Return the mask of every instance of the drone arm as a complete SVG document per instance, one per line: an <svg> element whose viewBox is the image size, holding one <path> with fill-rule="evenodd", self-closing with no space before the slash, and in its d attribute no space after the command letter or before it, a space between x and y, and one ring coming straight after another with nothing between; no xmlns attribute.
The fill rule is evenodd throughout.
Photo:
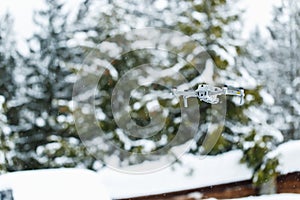
<svg viewBox="0 0 300 200"><path fill-rule="evenodd" d="M197 97L197 93L194 91L179 91L175 90L173 91L176 96L182 96L193 97Z"/></svg>
<svg viewBox="0 0 300 200"><path fill-rule="evenodd" d="M188 107L188 103L187 99L188 97L187 96L183 96L184 106L184 107Z"/></svg>
<svg viewBox="0 0 300 200"><path fill-rule="evenodd" d="M184 107L188 107L188 103L187 99L191 97L198 97L197 92L193 91L178 91L175 89L173 89L173 92L175 96L183 96L184 106Z"/></svg>
<svg viewBox="0 0 300 200"><path fill-rule="evenodd" d="M229 95L238 96L240 97L240 104L243 104L244 96L245 96L244 91L244 89L243 88L237 89L229 89L226 87L225 86L223 90L225 95Z"/></svg>
<svg viewBox="0 0 300 200"><path fill-rule="evenodd" d="M225 93L226 95L230 95L239 96L241 95L241 91L235 90L233 90L227 89Z"/></svg>

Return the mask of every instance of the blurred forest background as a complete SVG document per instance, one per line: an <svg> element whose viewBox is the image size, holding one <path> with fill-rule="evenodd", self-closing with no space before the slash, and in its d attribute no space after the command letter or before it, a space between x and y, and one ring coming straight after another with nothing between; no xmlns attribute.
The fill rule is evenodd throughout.
<svg viewBox="0 0 300 200"><path fill-rule="evenodd" d="M122 156L122 152L103 144L89 152L81 141L75 127L73 111L85 112L84 108L74 106L72 100L73 87L77 73L87 70L83 64L88 52L92 51L102 54L108 54L121 47L118 42L103 48L98 45L103 41L137 28L150 27L166 28L178 31L191 37L207 50L216 65L212 78L213 83L242 87L246 89L245 104L240 106L236 98L227 98L227 110L225 126L222 133L213 149L207 150L211 156L235 149L241 149L244 153L242 161L253 169L253 180L255 184L260 184L271 179L277 175L278 157L266 155L278 145L286 141L300 139L300 68L299 64L300 40L300 2L293 0L283 0L281 4L274 7L272 24L268 27L269 33L268 37L262 37L259 30L254 31L248 41L241 38L243 11L239 9L237 0L212 0L208 1L196 0L171 0L163 3L159 0L136 1L106 0L101 1L85 0L78 9L70 11L65 8L64 3L58 0L45 0L45 8L36 12L33 19L38 28L32 37L27 40L28 54L20 53L16 46L15 34L13 30L14 19L8 14L1 14L0 19L0 169L2 173L22 170L64 167L81 167L97 170L113 155L117 155L121 166L143 162L133 153L147 153L161 148L170 142L175 136L181 121L180 102L154 95L149 99L142 98L147 94L167 89L156 85L137 89L138 95L131 97L131 117L140 126L147 125L151 120L152 112L147 105L154 101L167 108L167 120L164 128L154 136L146 139L127 136L118 127L113 117L110 105L112 90L121 76L135 66L155 60L166 68L175 66L180 62L178 57L171 54L163 55L154 51L138 51L116 58L113 69L107 69L99 82L99 98L96 102L96 107L101 114L97 117L97 124L106 132L103 136L125 151L132 152L131 156ZM200 136L189 151L197 156L206 151L203 141L206 133L207 125L210 121L211 105L199 101L199 106L195 109L201 113L199 130ZM204 79L196 79L202 75L191 65L198 65L201 61L196 54L189 55L189 62L179 66L179 71L191 83L190 88L196 88ZM182 53L189 49L196 47L183 44ZM148 149L147 142L151 142L152 146ZM114 70L119 73L114 77Z"/></svg>

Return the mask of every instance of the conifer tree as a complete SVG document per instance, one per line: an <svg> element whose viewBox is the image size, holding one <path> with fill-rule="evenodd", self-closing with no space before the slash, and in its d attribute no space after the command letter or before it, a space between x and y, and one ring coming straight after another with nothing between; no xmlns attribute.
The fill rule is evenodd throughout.
<svg viewBox="0 0 300 200"><path fill-rule="evenodd" d="M88 31L82 20L88 11L87 7L88 1L83 2L79 11L72 17L60 1L46 0L46 8L36 13L34 17L34 20L39 29L28 42L30 50L30 54L23 59L26 67L25 90L24 98L26 99L26 105L19 116L22 121L21 128L18 132L19 138L16 143L16 150L20 156L16 155L15 162L15 169L29 169L83 166L87 168L93 168L95 158L90 155L80 140L75 128L72 115L72 90L75 79L72 69L75 65L81 62L81 57L83 54L79 49L69 44L78 32Z"/></svg>
<svg viewBox="0 0 300 200"><path fill-rule="evenodd" d="M268 51L269 58L273 58L269 61L273 66L274 76L272 84L268 84L269 91L274 95L275 101L275 107L278 109L273 109L273 123L283 132L285 140L295 139L299 139L300 135L299 130L299 107L300 103L299 90L299 77L300 73L299 66L299 47L300 35L299 10L300 6L298 1L290 0L283 1L279 6L274 8L274 18L272 23L269 27L270 34L272 38L271 45ZM268 70L264 73L267 74Z"/></svg>
<svg viewBox="0 0 300 200"><path fill-rule="evenodd" d="M19 56L16 50L15 46L16 44L13 37L13 21L12 17L8 14L0 17L0 172L9 171L13 165L12 161L12 157L14 154L13 150L14 146L13 144L15 136L16 131L18 130L17 126L19 121L18 116L18 111L22 102L19 100L17 100L16 89L18 85L16 81L15 72L16 67L18 66L20 61Z"/></svg>
<svg viewBox="0 0 300 200"><path fill-rule="evenodd" d="M226 84L238 87L245 87L247 99L244 106L240 106L237 99L228 97L227 106L226 124L221 136L217 134L211 137L212 138L219 138L216 145L214 139L207 146L203 145L210 120L211 105L199 101L199 107L196 111L201 113L201 127L198 127L202 136L197 142L196 147L190 151L193 153L205 153L216 154L241 147L239 143L242 135L250 134L251 130L251 120L244 112L253 105L259 105L262 101L258 86L245 67L241 65L238 59L245 51L239 36L241 25L239 19L240 13L229 7L233 5L226 1L215 1L182 1L184 2L171 1L163 10L157 11L167 18L169 10L174 11L175 16L171 22L161 18L160 19L150 18L146 15L141 14L136 17L135 7L130 7L131 12L128 11L129 7L121 7L116 4L116 9L112 10L109 14L105 13L99 16L99 20L104 20L109 27L100 28L101 31L97 37L89 37L87 41L93 41L95 45L99 44L107 38L120 34L136 27L140 28L145 27L150 24L160 24L159 27L166 27L178 30L194 39L200 46L204 47L215 63L216 67L213 72L213 83L219 85ZM137 146L131 144L140 144L135 138L126 138L126 141L134 141L129 145L124 140L123 135L119 135L111 111L111 107L105 106L111 103L111 96L112 90L118 81L114 79L109 69L102 76L104 82L99 82L100 93L106 94L102 98L100 107L104 114L107 114L105 119L99 120L99 124L121 148L127 147L127 151L138 152L143 152L143 146ZM144 63L148 63L162 56L156 53L145 50L133 52L115 59L113 67L121 76L127 71L134 67ZM155 148L160 148L173 139L178 129L178 124L174 123L174 119L180 118L180 104L173 105L165 99L159 101L160 105L171 105L174 112L170 118L170 123L166 129L171 131L162 132L152 139L157 142ZM133 98L131 102L132 115L140 125L149 123L150 118L149 113L146 108L147 103L143 102L142 98L138 99ZM181 67L180 72L189 81L195 80L204 72L205 68L201 72L197 72L193 66L188 63ZM193 48L187 44L183 47L181 56L189 56L189 62L199 66L201 59L195 55L183 55L186 50ZM164 58L172 66L178 64L178 57L169 55ZM196 89L202 83L200 78L199 81L194 81L190 88ZM118 13L122 13L122 19L130 19L127 28L124 29L124 23ZM143 88L144 91L142 96L149 92L154 92L155 88L147 89ZM159 143L163 137L167 135L167 143ZM101 55L111 52L107 50L103 51L97 49ZM142 105L134 110L133 105L138 102ZM115 49L120 48L126 48L126 45L122 46L111 46ZM143 26L138 27L139 21L144 21ZM130 40L123 42L130 45ZM240 131L248 129L247 133ZM183 9L178 8L179 3ZM118 45L118 40L114 42ZM210 149L211 145L215 148ZM114 1L110 2L114 5Z"/></svg>
<svg viewBox="0 0 300 200"><path fill-rule="evenodd" d="M299 41L299 22L297 26L297 8L300 5L295 1L290 1L281 1L282 4L274 6L273 19L272 23L268 27L270 35L263 38L257 29L253 34L248 43L247 53L242 62L248 68L250 72L255 78L260 86L260 95L262 96L263 104L256 107L252 108L252 113L248 113L251 118L259 119L259 127L249 135L243 139L245 145L243 145L244 157L242 161L247 163L248 166L254 169L253 180L255 184L261 186L261 193L271 193L276 191L276 178L278 174L278 164L279 166L278 156L271 152L279 144L285 141L298 138L298 127L298 117L297 106L299 103L299 96L297 92L297 78L299 72L297 64L297 49Z"/></svg>
<svg viewBox="0 0 300 200"><path fill-rule="evenodd" d="M218 85L224 84L244 88L246 93L244 106L239 105L235 98L227 98L226 115L226 122L222 134L210 154L216 154L241 147L241 137L250 133L252 128L251 118L248 117L245 112L252 106L259 105L263 102L259 92L259 87L255 80L250 74L246 66L242 63L240 58L245 54L247 50L244 42L240 37L240 32L242 25L240 17L241 13L238 8L234 8L235 1L188 1L189 9L184 13L178 25L178 29L191 36L205 48L214 61L216 67L214 70L214 83ZM204 122L208 120L209 115L204 114L210 109L208 105L202 104L200 110L203 114ZM198 145L201 146L203 138L199 140ZM246 132L242 130L248 130Z"/></svg>

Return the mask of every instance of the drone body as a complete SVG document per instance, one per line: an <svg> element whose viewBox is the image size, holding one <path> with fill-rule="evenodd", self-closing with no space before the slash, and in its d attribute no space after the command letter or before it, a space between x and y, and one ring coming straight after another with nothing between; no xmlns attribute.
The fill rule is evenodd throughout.
<svg viewBox="0 0 300 200"><path fill-rule="evenodd" d="M173 89L173 94L176 96L183 96L184 103L184 107L188 107L187 99L192 97L196 97L201 101L212 104L216 104L220 102L218 96L221 95L228 95L239 96L241 100L240 99L240 104L244 103L243 102L244 96L244 90L243 88L239 88L239 89L231 87L225 86L221 88L220 87L216 87L205 84L202 84L198 86L197 90L193 91L177 91L177 89Z"/></svg>

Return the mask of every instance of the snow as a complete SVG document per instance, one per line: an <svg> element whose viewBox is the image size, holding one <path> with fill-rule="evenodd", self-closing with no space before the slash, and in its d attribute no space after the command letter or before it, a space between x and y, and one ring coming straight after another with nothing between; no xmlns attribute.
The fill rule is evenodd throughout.
<svg viewBox="0 0 300 200"><path fill-rule="evenodd" d="M220 155L201 157L189 154L183 155L180 159L181 164L175 164L162 170L153 173L143 174L130 174L125 172L132 171L132 168L145 168L149 167L149 163L144 163L134 166L133 165L129 171L125 168L121 171L116 171L109 168L105 168L99 171L99 175L113 198L124 198L165 193L183 190L227 183L251 179L252 171L243 164L239 163L243 153L237 149ZM279 172L285 174L297 171L300 171L300 160L294 158L297 158L300 151L300 140L287 142L281 145L269 154L278 155L279 157ZM299 195L277 195L273 196L253 197L243 198L244 199L299 199Z"/></svg>
<svg viewBox="0 0 300 200"><path fill-rule="evenodd" d="M155 8L156 8L161 11L161 10L165 9L168 5L168 1L164 0L158 0L154 2L154 4Z"/></svg>
<svg viewBox="0 0 300 200"><path fill-rule="evenodd" d="M125 198L153 194L157 194L188 189L213 185L224 183L229 183L234 181L238 181L250 179L252 174L251 170L247 168L244 164L240 164L239 162L242 156L242 152L237 150L238 151L233 151L216 156L197 157L189 154L183 156L180 160L183 165L175 164L171 167L169 167L154 173L142 174L130 174L126 173L126 168L121 172L115 171L109 168L105 168L99 172L101 178L107 187L113 198ZM148 164L140 164L139 167L147 167Z"/></svg>
<svg viewBox="0 0 300 200"><path fill-rule="evenodd" d="M14 200L54 200L64 200L68 199L77 200L87 199L92 200L109 200L111 199L108 194L97 173L88 170L78 169L53 169L49 170L41 170L29 171L10 173L0 176L0 190L13 189Z"/></svg>
<svg viewBox="0 0 300 200"><path fill-rule="evenodd" d="M298 159L300 150L300 140L293 140L295 141L290 141L283 144L278 147L274 152L274 153L278 154L280 163L278 170L283 174L285 174L293 172L300 171L300 159Z"/></svg>
<svg viewBox="0 0 300 200"><path fill-rule="evenodd" d="M214 83L213 79L214 73L214 65L212 61L210 59L206 61L205 68L201 74L202 75L198 76L187 84L183 84L182 87L186 87L189 88L193 86L199 84L204 83L208 84L212 84ZM178 90L180 90L183 88L178 87ZM189 85L190 87L188 87Z"/></svg>
<svg viewBox="0 0 300 200"><path fill-rule="evenodd" d="M266 105L270 106L274 105L275 101L275 100L272 95L271 95L264 90L262 90L261 89L260 94L263 99L263 101L264 101Z"/></svg>
<svg viewBox="0 0 300 200"><path fill-rule="evenodd" d="M252 30L253 31L256 27L262 32L263 36L268 36L268 32L266 28L270 23L272 18L272 10L273 6L280 0L263 0L265 1L257 0L244 0L246 1L241 1L241 6L245 11L245 13L243 19L245 23L244 24L242 36L245 38L249 38Z"/></svg>

